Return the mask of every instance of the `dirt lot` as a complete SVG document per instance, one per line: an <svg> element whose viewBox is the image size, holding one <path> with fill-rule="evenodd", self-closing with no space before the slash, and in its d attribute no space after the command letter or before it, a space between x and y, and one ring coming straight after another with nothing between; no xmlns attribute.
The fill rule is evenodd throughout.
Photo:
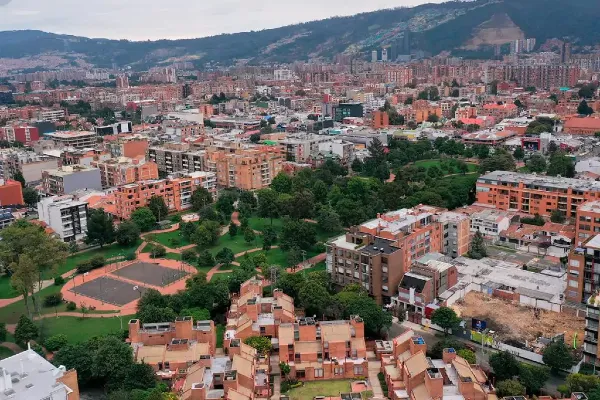
<svg viewBox="0 0 600 400"><path fill-rule="evenodd" d="M504 341L511 339L523 342L524 340L533 341L539 336L550 337L565 332L567 343L572 344L574 333L577 332L578 346L583 343L585 320L568 314L540 310L538 319L534 314L533 309L508 302L499 298L485 296L481 293L471 292L463 299L452 306L461 317L471 317L486 320L488 329L496 331L496 338Z"/></svg>

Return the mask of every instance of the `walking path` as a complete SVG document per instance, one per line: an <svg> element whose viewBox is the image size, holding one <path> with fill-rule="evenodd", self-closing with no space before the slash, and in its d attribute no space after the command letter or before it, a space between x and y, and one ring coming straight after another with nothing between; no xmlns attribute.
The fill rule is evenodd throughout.
<svg viewBox="0 0 600 400"><path fill-rule="evenodd" d="M368 376L370 385L373 392L373 399L385 399L378 377L378 373L381 372L381 363L376 357L374 352L368 350L367 354L368 364Z"/></svg>
<svg viewBox="0 0 600 400"><path fill-rule="evenodd" d="M0 299L0 308L5 307L9 305L17 302L24 299L22 295L16 297L8 299ZM43 281L40 290L44 289L53 285L54 283L54 279L52 279ZM61 275L64 279L68 279L69 278L74 274L75 274L77 270L73 269Z"/></svg>

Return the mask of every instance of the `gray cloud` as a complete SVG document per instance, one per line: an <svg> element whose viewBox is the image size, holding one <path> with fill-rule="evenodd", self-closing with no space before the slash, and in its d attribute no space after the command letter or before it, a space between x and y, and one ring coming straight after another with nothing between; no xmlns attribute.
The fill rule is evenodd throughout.
<svg viewBox="0 0 600 400"><path fill-rule="evenodd" d="M5 6L0 13L0 30L35 29L58 33L105 38L140 40L167 38L193 38L219 34L271 28L339 15L348 15L385 8L418 5L427 0L372 0L368 2L361 0L293 0L224 0L214 1L192 0L133 0L15 0L0 0L0 6ZM440 2L444 0L429 0L429 2Z"/></svg>

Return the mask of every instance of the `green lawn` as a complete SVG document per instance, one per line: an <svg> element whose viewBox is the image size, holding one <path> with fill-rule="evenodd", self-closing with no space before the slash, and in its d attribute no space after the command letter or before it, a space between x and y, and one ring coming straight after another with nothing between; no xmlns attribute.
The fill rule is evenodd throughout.
<svg viewBox="0 0 600 400"><path fill-rule="evenodd" d="M225 325L221 324L217 324L219 325L216 325L216 347L218 348L222 348L223 346L223 342L225 329Z"/></svg>
<svg viewBox="0 0 600 400"><path fill-rule="evenodd" d="M16 297L20 294L11 286L10 280L11 282L11 278L5 275L1 275L3 276L0 276L0 299L7 299Z"/></svg>
<svg viewBox="0 0 600 400"><path fill-rule="evenodd" d="M65 334L71 343L81 342L93 337L113 333L121 333L121 325L119 317L97 318L88 318L82 319L78 317L60 317L56 318L47 318L43 320L45 332L49 336L57 334ZM123 330L128 329L128 323L132 316L121 316Z"/></svg>
<svg viewBox="0 0 600 400"><path fill-rule="evenodd" d="M248 221L249 226L253 229L257 231L264 232L267 228L272 227L277 231L280 231L283 225L282 219L273 219L272 224L270 219L266 218L255 217L251 217Z"/></svg>
<svg viewBox="0 0 600 400"><path fill-rule="evenodd" d="M11 356L15 354L12 350L6 347L2 346L0 346L0 360L2 360Z"/></svg>
<svg viewBox="0 0 600 400"><path fill-rule="evenodd" d="M432 167L435 166L440 167L441 165L441 160L435 159L437 160L422 160L414 162L414 165L418 167L423 167L427 169ZM478 171L478 166L474 164L468 163L467 164L469 173ZM460 171L456 168L453 169L455 170L451 173L460 173Z"/></svg>
<svg viewBox="0 0 600 400"><path fill-rule="evenodd" d="M27 314L24 300L21 300L17 302L9 305L5 307L0 308L0 321L8 323L16 323L22 314ZM44 296L56 293L60 291L62 287L53 285L49 287L44 289L39 292L38 297L42 302L44 297ZM42 313L49 312L54 312L54 308L50 309L42 308ZM33 310L33 305L29 297L29 305L31 310ZM63 310L59 308L59 311L65 311Z"/></svg>
<svg viewBox="0 0 600 400"><path fill-rule="evenodd" d="M165 258L168 259L179 261L181 261L181 254L177 253L170 253L170 252L166 254Z"/></svg>
<svg viewBox="0 0 600 400"><path fill-rule="evenodd" d="M329 381L320 381L304 382L303 386L298 388L292 389L287 393L291 400L301 400L312 399L317 396L322 396L329 397L338 396L342 393L349 393L351 390L350 380L333 380Z"/></svg>
<svg viewBox="0 0 600 400"><path fill-rule="evenodd" d="M323 261L321 262L316 264L314 267L303 270L305 272L312 272L325 271L326 269L326 265L325 261Z"/></svg>
<svg viewBox="0 0 600 400"><path fill-rule="evenodd" d="M156 234L153 235L157 242L166 247L171 248L178 248L186 246L192 244L181 235L179 230L176 231L174 231Z"/></svg>

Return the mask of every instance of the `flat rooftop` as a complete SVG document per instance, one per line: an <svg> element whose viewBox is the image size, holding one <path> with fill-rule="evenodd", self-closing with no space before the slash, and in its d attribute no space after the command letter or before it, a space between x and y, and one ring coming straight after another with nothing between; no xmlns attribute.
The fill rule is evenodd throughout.
<svg viewBox="0 0 600 400"><path fill-rule="evenodd" d="M581 191L600 191L600 182L579 179L559 177L553 177L541 175L528 174L506 171L494 171L487 174L480 176L477 183L497 184L498 182L513 183L517 183L522 182L526 185L542 188L551 188L566 189L570 188Z"/></svg>

